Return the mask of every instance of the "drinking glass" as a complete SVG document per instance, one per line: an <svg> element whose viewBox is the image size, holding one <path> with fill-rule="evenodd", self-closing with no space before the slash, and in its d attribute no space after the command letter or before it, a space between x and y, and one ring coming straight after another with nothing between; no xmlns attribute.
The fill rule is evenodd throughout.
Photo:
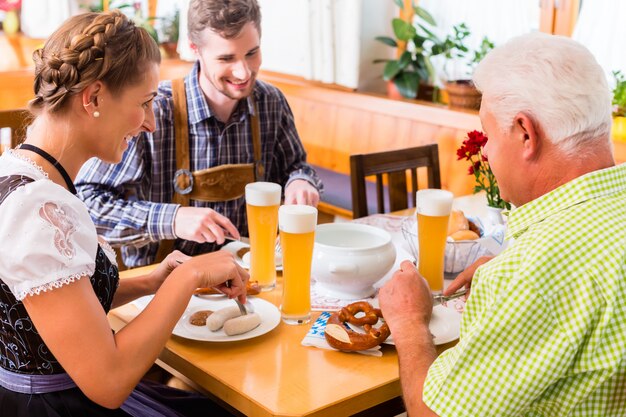
<svg viewBox="0 0 626 417"><path fill-rule="evenodd" d="M276 282L275 247L277 233L278 213L281 197L281 185L268 182L254 182L246 185L245 192L248 226L250 241L250 280L256 280L262 291L268 291L275 288Z"/></svg>
<svg viewBox="0 0 626 417"><path fill-rule="evenodd" d="M438 189L419 190L416 194L417 227L418 241L418 270L428 283L433 294L441 294L443 290L444 276L444 258L448 224L453 200L453 193Z"/></svg>
<svg viewBox="0 0 626 417"><path fill-rule="evenodd" d="M280 309L283 321L288 324L300 324L309 323L311 316L310 277L314 243L315 229L317 222L317 209L311 206L303 205L284 205L279 208L279 218L280 240L283 257L283 291Z"/></svg>

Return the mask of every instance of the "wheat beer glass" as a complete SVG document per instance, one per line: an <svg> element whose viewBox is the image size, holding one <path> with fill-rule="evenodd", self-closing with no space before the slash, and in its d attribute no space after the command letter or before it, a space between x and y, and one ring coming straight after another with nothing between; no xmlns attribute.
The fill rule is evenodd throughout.
<svg viewBox="0 0 626 417"><path fill-rule="evenodd" d="M279 219L280 239L283 256L283 289L281 305L280 309L283 321L288 324L298 324L309 323L311 316L310 281L315 229L317 222L317 209L311 206L303 205L282 205L279 210Z"/></svg>
<svg viewBox="0 0 626 417"><path fill-rule="evenodd" d="M431 290L434 294L442 294L444 279L444 257L447 234L448 222L453 200L453 193L438 189L426 189L417 191L416 200L418 247L418 270L428 283Z"/></svg>
<svg viewBox="0 0 626 417"><path fill-rule="evenodd" d="M250 243L250 279L258 281L258 284L262 291L268 291L273 289L276 284L275 249L277 232L278 212L281 196L281 185L268 182L254 182L246 185L245 193Z"/></svg>

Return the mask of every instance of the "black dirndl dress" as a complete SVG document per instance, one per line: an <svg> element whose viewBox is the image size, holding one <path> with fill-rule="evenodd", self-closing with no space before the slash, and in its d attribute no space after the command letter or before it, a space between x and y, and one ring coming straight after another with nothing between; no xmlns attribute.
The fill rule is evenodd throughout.
<svg viewBox="0 0 626 417"><path fill-rule="evenodd" d="M228 416L232 415L207 397L198 394L177 389L146 380L140 382L124 405L118 409L109 409L96 404L84 395L67 376L73 387L42 393L21 393L0 385L0 416L5 417L62 417L165 416L169 417L186 416ZM51 375L61 376L66 375L64 369L48 349L32 323L22 302L16 299L6 284L0 278L0 364L3 383L10 379L15 375L44 380ZM98 245L95 262L95 272L90 278L91 285L106 313L110 310L115 292L119 283L119 275L117 266L111 262L102 248ZM20 175L0 178L0 205L11 191L34 180ZM86 356L83 360L91 360Z"/></svg>

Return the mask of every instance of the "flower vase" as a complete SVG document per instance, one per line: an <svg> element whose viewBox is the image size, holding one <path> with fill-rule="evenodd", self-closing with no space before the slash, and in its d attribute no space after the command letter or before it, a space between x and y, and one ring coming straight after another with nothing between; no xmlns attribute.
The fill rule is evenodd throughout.
<svg viewBox="0 0 626 417"><path fill-rule="evenodd" d="M16 10L10 10L6 12L4 20L2 23L2 25L4 32L7 37L13 37L18 33L19 29L19 16Z"/></svg>
<svg viewBox="0 0 626 417"><path fill-rule="evenodd" d="M497 207L487 206L487 218L489 222L492 226L499 225L504 225L505 223L504 217L502 213L503 209Z"/></svg>

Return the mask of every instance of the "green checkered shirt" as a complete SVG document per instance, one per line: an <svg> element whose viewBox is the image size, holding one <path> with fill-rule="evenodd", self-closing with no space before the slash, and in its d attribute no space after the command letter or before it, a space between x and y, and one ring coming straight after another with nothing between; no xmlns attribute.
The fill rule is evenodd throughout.
<svg viewBox="0 0 626 417"><path fill-rule="evenodd" d="M626 416L626 164L582 176L512 211L509 217L507 237L516 241L498 256L477 270L462 320L460 342L445 352L430 367L424 390L424 402L441 416Z"/></svg>

